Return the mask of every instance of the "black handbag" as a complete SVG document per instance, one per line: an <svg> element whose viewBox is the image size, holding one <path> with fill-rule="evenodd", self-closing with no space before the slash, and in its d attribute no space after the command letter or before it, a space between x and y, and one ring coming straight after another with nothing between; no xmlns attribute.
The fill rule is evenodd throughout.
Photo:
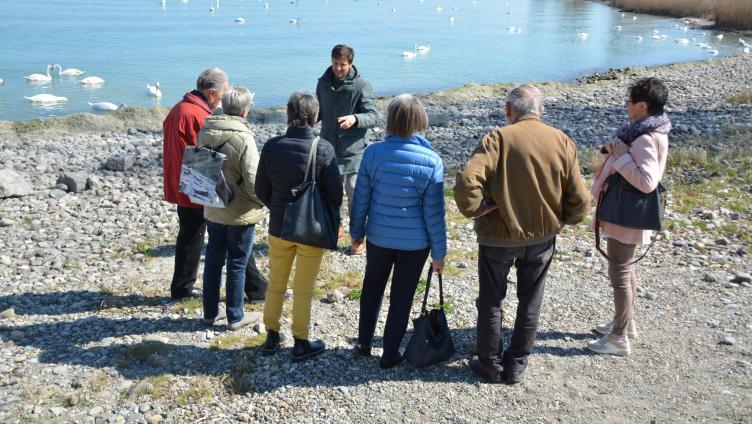
<svg viewBox="0 0 752 424"><path fill-rule="evenodd" d="M406 359L416 367L422 367L434 364L449 359L455 352L455 348L448 325L444 309L443 286L442 275L438 273L440 299L439 308L427 311L427 303L432 275L432 266L429 270L420 316L413 320L414 331L405 351Z"/></svg>
<svg viewBox="0 0 752 424"><path fill-rule="evenodd" d="M283 226L280 238L285 240L325 249L336 250L337 246L339 219L339 211L321 193L316 183L316 152L320 137L316 137L312 143L308 158L304 182L292 189L293 200L286 205L283 221Z"/></svg>
<svg viewBox="0 0 752 424"><path fill-rule="evenodd" d="M662 226L666 189L659 183L656 189L649 193L645 193L631 185L620 173L615 172L604 181L605 189L600 192L595 213L595 228L596 248L606 259L611 260L605 251L601 248L600 239L600 225L599 220L622 226L638 229L660 231ZM656 240L655 237L642 255L628 265L638 262L646 255Z"/></svg>

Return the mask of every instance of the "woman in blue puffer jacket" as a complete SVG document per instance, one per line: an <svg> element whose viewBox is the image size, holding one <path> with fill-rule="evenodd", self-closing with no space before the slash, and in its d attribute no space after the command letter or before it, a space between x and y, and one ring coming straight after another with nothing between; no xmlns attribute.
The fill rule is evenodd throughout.
<svg viewBox="0 0 752 424"><path fill-rule="evenodd" d="M371 145L365 150L360 166L353 198L350 222L350 232L355 248L367 238L366 252L367 262L361 298L357 354L370 357L372 341L387 280L391 271L393 275L390 294L390 305L384 331L382 356L380 362L381 368L390 368L403 361L399 348L406 329L414 296L420 276L430 251L434 272L442 273L446 248L446 234L444 192L444 169L441 159L425 138L417 133L429 127L427 115L422 103L412 95L404 94L393 99L387 109L387 138L382 142Z"/></svg>

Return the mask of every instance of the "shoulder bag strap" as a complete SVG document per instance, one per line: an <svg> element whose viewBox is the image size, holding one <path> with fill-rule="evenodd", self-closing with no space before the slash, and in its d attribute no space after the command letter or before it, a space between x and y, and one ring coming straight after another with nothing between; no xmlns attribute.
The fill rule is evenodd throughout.
<svg viewBox="0 0 752 424"><path fill-rule="evenodd" d="M424 294L424 298L422 303L421 312L420 314L423 315L427 314L427 302L429 294L432 276L433 271L431 266L429 268L426 285Z"/></svg>
<svg viewBox="0 0 752 424"><path fill-rule="evenodd" d="M316 177L315 173L316 163L316 157L317 147L319 142L319 138L317 135L314 139L311 145L311 148L309 152L307 163L306 171L304 179L304 182L308 181L309 170L310 172L313 165L313 171L311 172L312 176L312 180L315 181Z"/></svg>

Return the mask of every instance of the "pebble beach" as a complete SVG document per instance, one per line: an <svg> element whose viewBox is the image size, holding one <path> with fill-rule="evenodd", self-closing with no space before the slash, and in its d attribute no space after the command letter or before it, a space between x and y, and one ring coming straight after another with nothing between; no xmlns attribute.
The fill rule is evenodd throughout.
<svg viewBox="0 0 752 424"><path fill-rule="evenodd" d="M406 363L386 371L378 367L380 339L376 338L376 358L356 358L351 351L357 332L359 286L366 258L343 254L347 241L325 256L312 311L312 336L325 340L328 352L302 364L290 361L291 342L275 356L265 357L258 348L263 343L262 304L245 304L258 323L233 333L222 324L203 326L200 300L168 303L177 221L174 205L162 201L162 110L122 110L106 117L81 114L46 121L0 122L0 422L131 423L188 422L443 422L462 423L485 422L752 422L752 172L752 103L742 100L752 86L752 56L743 56L649 68L630 68L587 75L572 83L543 83L545 122L568 133L578 144L584 176L590 184L596 148L625 120L624 103L629 82L650 75L664 80L671 91L667 111L673 122L670 152L682 152L664 177L670 192L662 238L638 266L639 285L636 317L639 335L628 358L593 355L585 347L595 324L609 320L612 308L605 260L597 253L588 222L564 230L557 241L557 255L549 273L537 341L522 383L514 386L481 384L467 366L474 350L477 247L471 221L459 215L451 195L452 171L461 168L482 135L504 123L504 95L514 84L468 85L451 90L421 95L432 123L426 134L447 167L447 220L449 247L445 277L448 318L457 352L448 362L419 370ZM254 111L251 121L257 144L286 131L283 111L269 109ZM256 226L254 254L262 272L267 271L267 219ZM504 337L510 337L516 303L513 283L505 304ZM286 302L283 329L289 342L290 301ZM377 334L382 334L387 305L383 306ZM412 317L418 315L420 300L416 294ZM384 137L383 126L374 132L374 141ZM379 99L382 109L390 99Z"/></svg>

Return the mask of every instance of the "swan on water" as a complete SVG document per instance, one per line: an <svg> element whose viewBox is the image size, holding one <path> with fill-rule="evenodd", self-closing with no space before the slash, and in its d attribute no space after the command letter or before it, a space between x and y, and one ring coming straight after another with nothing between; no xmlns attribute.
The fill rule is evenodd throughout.
<svg viewBox="0 0 752 424"><path fill-rule="evenodd" d="M750 48L751 47L748 46L744 47L743 51L745 54L749 54L750 52ZM2 80L0 80L0 85L2 85Z"/></svg>
<svg viewBox="0 0 752 424"><path fill-rule="evenodd" d="M30 97L24 96L24 98L32 102L46 103L59 102L64 102L68 100L66 97L59 96L55 96L50 94L40 94Z"/></svg>
<svg viewBox="0 0 752 424"><path fill-rule="evenodd" d="M0 86L4 86L4 84L5 84L3 79L0 79Z"/></svg>
<svg viewBox="0 0 752 424"><path fill-rule="evenodd" d="M690 40L686 38L679 38L681 39L676 39L675 42L681 45L688 45Z"/></svg>
<svg viewBox="0 0 752 424"><path fill-rule="evenodd" d="M160 89L160 85L157 81L155 85L146 84L147 92L148 95L152 97L158 97L158 98L162 96L162 93Z"/></svg>
<svg viewBox="0 0 752 424"><path fill-rule="evenodd" d="M51 64L47 64L46 69L46 74L42 74L36 73L23 77L27 80L31 82L43 82L49 81L53 80L50 74L51 69L53 69L53 65Z"/></svg>
<svg viewBox="0 0 752 424"><path fill-rule="evenodd" d="M431 44L430 39L428 42L427 40L427 45L417 45L415 48L416 51L422 53L429 53L431 48Z"/></svg>
<svg viewBox="0 0 752 424"><path fill-rule="evenodd" d="M268 3L264 3L264 9L269 9L269 5Z"/></svg>
<svg viewBox="0 0 752 424"><path fill-rule="evenodd" d="M622 31L622 29L623 29L621 25L617 25L613 27L614 30L618 32Z"/></svg>
<svg viewBox="0 0 752 424"><path fill-rule="evenodd" d="M105 80L99 77L95 76L91 76L80 80L81 84L89 85L100 84L104 83L106 81Z"/></svg>
<svg viewBox="0 0 752 424"><path fill-rule="evenodd" d="M443 10L444 9L440 6L436 6L436 12L442 12Z"/></svg>
<svg viewBox="0 0 752 424"><path fill-rule="evenodd" d="M94 110L101 111L114 111L123 108L127 107L124 103L118 106L113 103L107 102L98 102L94 103L90 102L87 102L90 107Z"/></svg>
<svg viewBox="0 0 752 424"><path fill-rule="evenodd" d="M240 24L245 24L245 19L241 17L235 18L235 23Z"/></svg>
<svg viewBox="0 0 752 424"><path fill-rule="evenodd" d="M719 54L719 51L715 49L710 49L708 50L707 50L710 55L715 56Z"/></svg>
<svg viewBox="0 0 752 424"><path fill-rule="evenodd" d="M403 58L408 59L415 59L417 54L417 45L414 45L414 50L412 51L403 51L402 54Z"/></svg>
<svg viewBox="0 0 752 424"><path fill-rule="evenodd" d="M449 19L449 23L452 24L455 22L455 18L454 16L450 16Z"/></svg>
<svg viewBox="0 0 752 424"><path fill-rule="evenodd" d="M290 23L297 25L300 23L301 18L299 16L298 18L290 19L289 22Z"/></svg>
<svg viewBox="0 0 752 424"><path fill-rule="evenodd" d="M723 34L720 34L716 35L716 37L719 41L720 40L724 38L724 35Z"/></svg>
<svg viewBox="0 0 752 424"><path fill-rule="evenodd" d="M642 35L639 35L635 36L635 38L636 39L641 42L643 40L643 36Z"/></svg>
<svg viewBox="0 0 752 424"><path fill-rule="evenodd" d="M62 69L62 67L58 64L59 65L55 65L59 68L59 75L62 76L78 76L84 73L85 71L74 68L70 68Z"/></svg>
<svg viewBox="0 0 752 424"><path fill-rule="evenodd" d="M578 38L582 40L587 39L589 35L590 34L586 32L582 32L578 29L576 29L577 35Z"/></svg>

